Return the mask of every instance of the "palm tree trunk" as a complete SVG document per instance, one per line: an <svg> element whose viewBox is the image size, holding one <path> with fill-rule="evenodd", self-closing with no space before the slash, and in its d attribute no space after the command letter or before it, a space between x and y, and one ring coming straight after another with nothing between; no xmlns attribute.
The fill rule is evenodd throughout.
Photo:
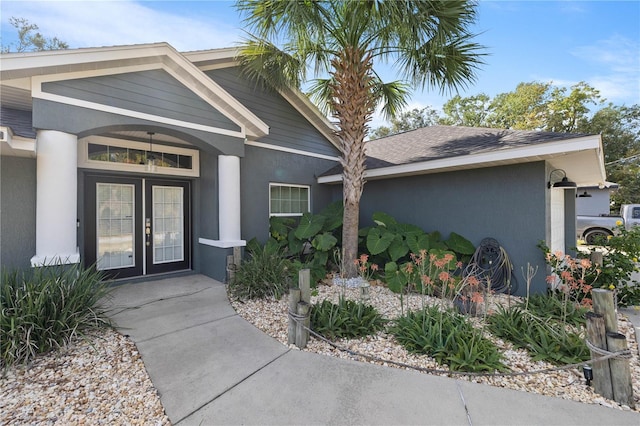
<svg viewBox="0 0 640 426"><path fill-rule="evenodd" d="M343 273L348 279L357 275L357 268L354 262L358 257L358 239L360 199L363 191L365 166L365 145L364 141L375 106L374 97L371 91L372 83L372 61L370 55L364 53L355 47L346 49L333 59L332 63L334 71L333 75L334 83L332 87L334 117L338 119L339 130L337 134L341 143L341 162L343 169L343 197L344 209L342 242L343 246L342 251Z"/></svg>

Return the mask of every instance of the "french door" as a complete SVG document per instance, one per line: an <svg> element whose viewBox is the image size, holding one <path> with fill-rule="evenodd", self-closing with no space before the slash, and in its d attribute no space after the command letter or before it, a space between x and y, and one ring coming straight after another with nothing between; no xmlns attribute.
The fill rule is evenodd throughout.
<svg viewBox="0 0 640 426"><path fill-rule="evenodd" d="M188 181L137 178L113 176L88 176L86 180L85 223L85 257L88 263L95 263L98 270L104 271L110 278L124 278L189 269L191 264L190 185Z"/></svg>

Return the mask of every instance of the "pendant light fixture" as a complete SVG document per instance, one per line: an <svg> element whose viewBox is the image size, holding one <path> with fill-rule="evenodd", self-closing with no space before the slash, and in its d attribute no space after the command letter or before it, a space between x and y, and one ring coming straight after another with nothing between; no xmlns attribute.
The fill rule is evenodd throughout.
<svg viewBox="0 0 640 426"><path fill-rule="evenodd" d="M156 170L155 157L153 153L152 138L155 133L150 131L146 132L149 136L149 150L147 153L147 163L146 167L148 172L155 172Z"/></svg>

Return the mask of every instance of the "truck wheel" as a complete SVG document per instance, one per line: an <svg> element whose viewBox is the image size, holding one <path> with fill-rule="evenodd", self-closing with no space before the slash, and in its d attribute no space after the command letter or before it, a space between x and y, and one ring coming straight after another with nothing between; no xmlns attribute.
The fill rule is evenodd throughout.
<svg viewBox="0 0 640 426"><path fill-rule="evenodd" d="M603 229L593 229L588 231L584 234L584 238L587 245L596 245L600 243L604 240L606 241L607 237L613 235L612 233L607 230Z"/></svg>

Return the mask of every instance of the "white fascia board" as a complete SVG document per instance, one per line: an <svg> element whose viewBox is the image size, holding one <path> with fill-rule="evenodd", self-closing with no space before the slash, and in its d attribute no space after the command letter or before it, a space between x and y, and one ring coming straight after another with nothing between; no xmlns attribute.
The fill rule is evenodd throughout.
<svg viewBox="0 0 640 426"><path fill-rule="evenodd" d="M503 164L511 164L546 159L558 155L589 150L594 150L598 156L602 156L602 147L600 135L596 135L539 144L523 147L506 149L488 152L421 162L365 170L365 179L390 177L394 177L457 169L479 167ZM319 177L317 183L338 183L342 181L342 174Z"/></svg>
<svg viewBox="0 0 640 426"><path fill-rule="evenodd" d="M339 157L332 156L310 152L296 149L283 147L265 143L254 141L247 141L245 145L251 146L278 151L305 156L338 162L340 161Z"/></svg>
<svg viewBox="0 0 640 426"><path fill-rule="evenodd" d="M2 54L2 71L4 72L51 67L60 67L90 63L124 60L135 58L152 57L158 57L164 55L169 45L166 43L136 45L93 48L67 49L55 50L37 52L15 53Z"/></svg>

